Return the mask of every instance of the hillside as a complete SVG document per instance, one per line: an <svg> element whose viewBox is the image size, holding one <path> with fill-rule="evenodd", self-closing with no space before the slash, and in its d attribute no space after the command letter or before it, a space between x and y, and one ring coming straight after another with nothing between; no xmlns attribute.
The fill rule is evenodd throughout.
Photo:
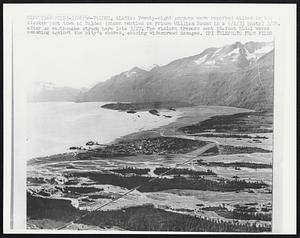
<svg viewBox="0 0 300 238"><path fill-rule="evenodd" d="M215 105L221 105L241 107L258 110L272 110L273 104L274 52L272 43L256 42L249 42L244 44L237 42L233 44L218 48L208 48L201 53L196 55L175 60L168 64L163 66L157 66L148 71L137 67L122 73L96 85L86 92L80 95L78 101L82 102L87 101L115 101L138 102L169 101L182 101L196 104Z"/></svg>

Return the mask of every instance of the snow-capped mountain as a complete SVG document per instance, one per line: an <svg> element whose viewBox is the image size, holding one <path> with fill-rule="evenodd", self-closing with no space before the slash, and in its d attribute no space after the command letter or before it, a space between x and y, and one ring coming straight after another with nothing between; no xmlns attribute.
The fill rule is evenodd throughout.
<svg viewBox="0 0 300 238"><path fill-rule="evenodd" d="M157 68L161 66L162 65L157 64L153 64L151 65L147 65L139 66L137 67L146 71L150 71Z"/></svg>
<svg viewBox="0 0 300 238"><path fill-rule="evenodd" d="M221 67L230 63L239 62L243 61L247 64L252 64L256 62L260 58L267 53L269 53L273 48L273 42L267 43L261 43L249 42L244 45L237 41L235 44L213 49L207 52L202 53L194 62L199 65L210 67L212 66L217 67Z"/></svg>
<svg viewBox="0 0 300 238"><path fill-rule="evenodd" d="M147 70L136 67L113 77L106 81L98 84L80 97L78 101L130 101L134 102L157 101L185 101L200 104L227 105L255 109L268 109L272 108L273 98L273 74L274 70L273 57L273 43L259 42L248 42L244 44L237 42L236 43L217 48L209 48L196 55L175 60L164 66L158 66Z"/></svg>

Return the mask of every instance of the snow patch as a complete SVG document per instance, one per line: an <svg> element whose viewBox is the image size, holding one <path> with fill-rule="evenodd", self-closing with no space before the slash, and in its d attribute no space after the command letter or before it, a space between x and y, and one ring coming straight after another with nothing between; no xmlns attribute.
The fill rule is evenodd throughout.
<svg viewBox="0 0 300 238"><path fill-rule="evenodd" d="M273 46L272 45L268 45L263 47L259 49L258 49L252 53L250 53L246 48L246 58L249 60L256 60L258 59L264 55L268 53L272 50L273 50Z"/></svg>
<svg viewBox="0 0 300 238"><path fill-rule="evenodd" d="M162 66L158 64L151 64L153 65L149 65L145 66L146 65L142 66L140 66L138 67L146 71L150 71L154 68Z"/></svg>
<svg viewBox="0 0 300 238"><path fill-rule="evenodd" d="M227 54L230 56L232 56L234 54L239 54L239 48L236 48Z"/></svg>
<svg viewBox="0 0 300 238"><path fill-rule="evenodd" d="M214 60L210 60L204 63L207 65L215 65L216 63L216 61Z"/></svg>
<svg viewBox="0 0 300 238"><path fill-rule="evenodd" d="M273 46L272 45L268 45L266 46L261 48L255 51L256 54L264 54L269 53L272 49L273 51Z"/></svg>
<svg viewBox="0 0 300 238"><path fill-rule="evenodd" d="M213 57L217 55L223 48L218 48L211 57Z"/></svg>
<svg viewBox="0 0 300 238"><path fill-rule="evenodd" d="M125 76L129 78L130 77L136 74L136 72L134 71L127 71L126 73L125 71Z"/></svg>
<svg viewBox="0 0 300 238"><path fill-rule="evenodd" d="M207 55L205 55L201 57L194 61L196 64L203 64L201 63L205 62L206 58L207 60Z"/></svg>
<svg viewBox="0 0 300 238"><path fill-rule="evenodd" d="M251 53L246 49L245 49L247 61L248 60L256 59L258 57L254 54L256 53Z"/></svg>

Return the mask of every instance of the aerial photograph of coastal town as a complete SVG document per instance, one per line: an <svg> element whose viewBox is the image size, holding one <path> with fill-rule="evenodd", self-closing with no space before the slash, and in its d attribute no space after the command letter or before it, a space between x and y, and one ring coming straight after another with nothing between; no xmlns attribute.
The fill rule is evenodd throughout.
<svg viewBox="0 0 300 238"><path fill-rule="evenodd" d="M150 67L134 66L125 71L121 71L88 87L70 87L41 82L35 84L35 90L28 94L27 147L27 229L37 230L145 231L210 232L272 232L272 176L273 126L274 50L273 42L261 41L234 41L230 43L206 48L180 58L175 58L164 64L153 63Z"/></svg>

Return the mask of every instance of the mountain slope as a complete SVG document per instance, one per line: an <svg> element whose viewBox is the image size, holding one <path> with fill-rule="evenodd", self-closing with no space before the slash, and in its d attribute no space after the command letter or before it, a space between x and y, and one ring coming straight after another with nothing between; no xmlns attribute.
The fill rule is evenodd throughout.
<svg viewBox="0 0 300 238"><path fill-rule="evenodd" d="M86 88L82 88L78 89L79 88L63 87L58 87L51 83L47 83L37 82L35 84L28 94L27 100L30 102L36 102L65 101L74 101L79 97L85 92L88 90Z"/></svg>
<svg viewBox="0 0 300 238"><path fill-rule="evenodd" d="M119 101L140 102L163 101L185 101L198 104L215 105L224 105L249 108L259 110L271 109L273 105L273 82L274 66L273 59L274 55L272 43L257 42L250 42L243 44L238 42L219 48L208 48L201 53L196 55L175 60L164 66L158 66L148 71L136 67L113 77L106 81L98 84L80 97L78 101Z"/></svg>

